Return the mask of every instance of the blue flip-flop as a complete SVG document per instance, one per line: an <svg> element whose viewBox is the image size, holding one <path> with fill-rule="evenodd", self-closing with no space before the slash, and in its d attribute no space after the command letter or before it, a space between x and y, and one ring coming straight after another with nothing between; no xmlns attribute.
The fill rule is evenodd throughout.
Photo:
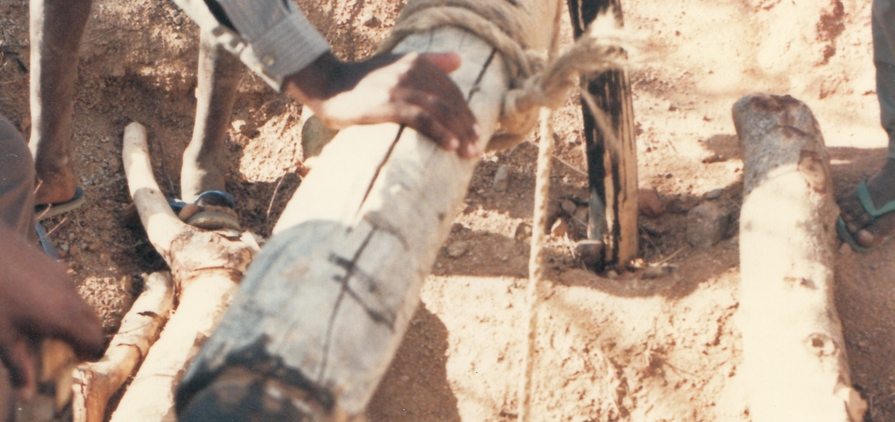
<svg viewBox="0 0 895 422"><path fill-rule="evenodd" d="M237 218L230 214L218 211L204 210L199 212L187 219L186 223L196 227L208 230L230 229L239 231L241 227ZM198 205L201 201L216 198L218 203L222 203L229 208L235 208L235 199L233 195L227 192L211 190L201 193L193 203ZM168 198L168 202L174 212L178 213L188 204L181 200Z"/></svg>
<svg viewBox="0 0 895 422"><path fill-rule="evenodd" d="M53 217L76 209L85 203L86 198L83 189L77 186L74 196L70 199L66 201L56 203L35 205L35 219L39 221Z"/></svg>
<svg viewBox="0 0 895 422"><path fill-rule="evenodd" d="M46 255L55 260L60 260L58 253L55 246L50 238L46 230L40 222L35 221L35 229L37 233L38 239L41 246Z"/></svg>
<svg viewBox="0 0 895 422"><path fill-rule="evenodd" d="M876 208L871 197L865 181L861 181L856 188L856 194L865 212L872 217L868 225L872 225L875 220L884 215L895 211L895 200L884 205L880 208ZM840 216L837 221L836 227L839 237L848 244L855 252L866 253L871 251L885 244L895 233L891 233L884 238L878 245L867 247L860 245L856 240L852 234L848 232L844 219Z"/></svg>

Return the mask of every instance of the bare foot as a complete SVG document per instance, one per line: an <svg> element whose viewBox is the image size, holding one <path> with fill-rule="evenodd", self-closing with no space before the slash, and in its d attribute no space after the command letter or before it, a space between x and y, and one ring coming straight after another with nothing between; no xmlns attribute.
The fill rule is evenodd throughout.
<svg viewBox="0 0 895 422"><path fill-rule="evenodd" d="M842 218L846 224L846 229L860 246L867 247L874 247L880 245L890 234L895 233L895 213L888 213L875 218L867 212L856 194L851 194L841 200L840 205ZM879 172L866 182L867 189L874 206L879 209L895 199L895 159L889 158Z"/></svg>

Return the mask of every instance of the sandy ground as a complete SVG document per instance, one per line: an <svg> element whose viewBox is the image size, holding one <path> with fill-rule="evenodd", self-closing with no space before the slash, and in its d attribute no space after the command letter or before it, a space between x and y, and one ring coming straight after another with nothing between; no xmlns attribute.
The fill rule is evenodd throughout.
<svg viewBox="0 0 895 422"><path fill-rule="evenodd" d="M737 233L706 249L695 249L685 242L685 215L712 191L722 190L716 201L736 217L742 198L742 161L729 110L738 97L756 91L792 95L809 104L819 121L832 157L836 195L846 195L884 159L885 133L879 128L870 37L870 2L855 0L792 2L777 0L683 0L675 2L624 1L626 26L646 37L647 61L632 70L641 185L656 187L666 208L662 216L641 219L641 253L646 263L669 263L675 271L653 280L633 274L610 280L585 271L572 257L567 237L577 237L574 224L568 236L554 236L550 243L548 297L542 308L535 366L534 412L541 421L750 421L738 374L742 345L736 324L739 280ZM370 421L510 421L516 419L516 398L521 374L524 304L532 215L536 138L512 150L487 155L475 174L465 205L422 293L422 302L400 351L368 409ZM121 216L129 201L119 157L122 129L132 119L147 125L157 177L168 194L177 194L181 152L189 139L195 107L196 28L169 1L96 1L92 20L83 41L74 125L75 162L89 201L78 213L46 222L82 294L98 308L111 336L146 273L165 267L139 230L125 226ZM267 236L286 201L299 184L301 106L272 92L253 76L245 76L234 110L234 127L227 142L230 180L226 188L236 195L242 225ZM842 247L837 254L837 306L842 317L853 380L870 405L867 421L895 420L895 366L888 364L895 353L895 289L890 282L895 266L895 245L863 256ZM338 1L312 8L310 15L343 57L351 59L369 55L402 8L398 0ZM28 49L26 1L0 0L0 111L28 133L27 88ZM566 199L583 207L587 195L580 117L573 99L556 114L557 149L551 197L552 223L561 215L559 202ZM506 191L494 190L491 182L501 164L511 171Z"/></svg>

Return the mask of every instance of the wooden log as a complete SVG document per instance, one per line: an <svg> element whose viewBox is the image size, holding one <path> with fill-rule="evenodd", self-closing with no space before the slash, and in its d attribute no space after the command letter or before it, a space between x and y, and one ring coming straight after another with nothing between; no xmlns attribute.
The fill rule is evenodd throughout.
<svg viewBox="0 0 895 422"><path fill-rule="evenodd" d="M818 124L807 106L794 98L756 94L741 98L733 107L733 118L744 153L744 199L740 219L740 259L742 282L740 290L740 319L743 342L743 374L746 384L750 413L753 421L803 421L862 422L866 405L851 385L841 327L834 305L833 266L836 235L834 225L839 211L833 200L828 156Z"/></svg>
<svg viewBox="0 0 895 422"><path fill-rule="evenodd" d="M153 177L146 141L146 129L138 123L131 123L125 129L122 155L130 192L150 241L169 265L179 293L179 304L156 343L152 347L112 416L111 421L151 421L174 420L173 401L174 390L186 365L194 356L216 325L230 301L242 276L258 248L251 236L230 231L211 232L198 229L181 222L171 209Z"/></svg>
<svg viewBox="0 0 895 422"><path fill-rule="evenodd" d="M251 268L232 306L183 379L176 398L180 421L247 419L348 420L360 416L393 357L419 301L420 289L457 213L478 160L465 160L440 148L414 131L391 124L343 129L323 151L275 227L274 234ZM408 37L395 51L455 51L463 57L462 67L450 75L468 98L485 140L494 132L508 83L502 57L490 46L468 33L451 27ZM545 12L543 22L553 22L558 10L558 2L517 1L520 12ZM549 35L531 48L546 49L551 40Z"/></svg>
<svg viewBox="0 0 895 422"><path fill-rule="evenodd" d="M589 206L588 239L604 241L602 262L607 266L625 268L638 254L638 240L637 221L638 213L637 194L638 188L636 146L633 105L630 83L626 69L608 71L596 76L581 78L581 84L594 100L595 104L588 104L584 98L581 105L584 123L590 193ZM623 14L620 0L567 0L575 38L579 38L600 13L613 13L619 27L623 26ZM601 128L592 110L593 105L607 117L606 128ZM611 136L607 136L603 129L611 130Z"/></svg>
<svg viewBox="0 0 895 422"><path fill-rule="evenodd" d="M150 275L144 283L144 289L123 319L118 333L112 339L103 357L97 362L80 364L75 371L73 410L73 422L101 422L105 420L107 402L132 374L149 351L150 347L157 339L161 327L167 319L174 306L174 289L170 273L157 272Z"/></svg>

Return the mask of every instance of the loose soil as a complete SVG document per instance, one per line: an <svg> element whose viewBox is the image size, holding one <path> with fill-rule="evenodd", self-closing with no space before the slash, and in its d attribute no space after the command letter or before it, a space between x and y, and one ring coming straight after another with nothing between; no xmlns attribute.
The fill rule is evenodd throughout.
<svg viewBox="0 0 895 422"><path fill-rule="evenodd" d="M367 411L370 421L514 421L522 358L530 230L549 230L561 218L569 227L549 240L548 293L540 314L534 377L534 414L543 421L749 421L750 417L739 379L742 347L737 324L739 274L737 233L706 249L694 249L685 240L686 212L707 199L737 214L742 198L742 161L729 110L739 96L756 91L793 95L813 108L832 157L836 196L849 195L854 184L872 174L885 158L886 135L879 127L870 31L870 2L857 0L782 1L778 0L683 0L672 2L625 0L626 27L645 37L646 61L631 70L637 126L640 184L656 188L665 208L659 217L640 217L640 247L644 265L667 264L674 270L656 278L626 272L613 279L585 271L568 248L580 235L580 225L559 207L564 199L583 209L587 196L583 139L577 100L571 99L556 115L556 157L552 179L551 226L531 228L537 137L511 150L486 155L477 170L462 210L422 292L422 302L401 348ZM130 202L120 158L121 134L128 121L146 124L157 178L168 195L178 194L180 155L190 137L195 107L197 29L169 0L97 1L82 46L74 121L75 165L89 202L77 212L46 222L79 290L101 313L107 334L112 335L147 273L165 268L139 228L128 227L122 213ZM258 78L246 73L236 101L227 148L229 182L243 226L266 237L300 180L300 105L271 91ZM844 247L837 252L836 304L841 315L854 384L870 404L867 421L895 420L895 287L895 245L861 256ZM304 2L310 16L344 59L360 59L372 53L403 6L399 0ZM0 0L0 110L28 134L28 1ZM500 165L510 169L506 190L495 189L492 182Z"/></svg>

